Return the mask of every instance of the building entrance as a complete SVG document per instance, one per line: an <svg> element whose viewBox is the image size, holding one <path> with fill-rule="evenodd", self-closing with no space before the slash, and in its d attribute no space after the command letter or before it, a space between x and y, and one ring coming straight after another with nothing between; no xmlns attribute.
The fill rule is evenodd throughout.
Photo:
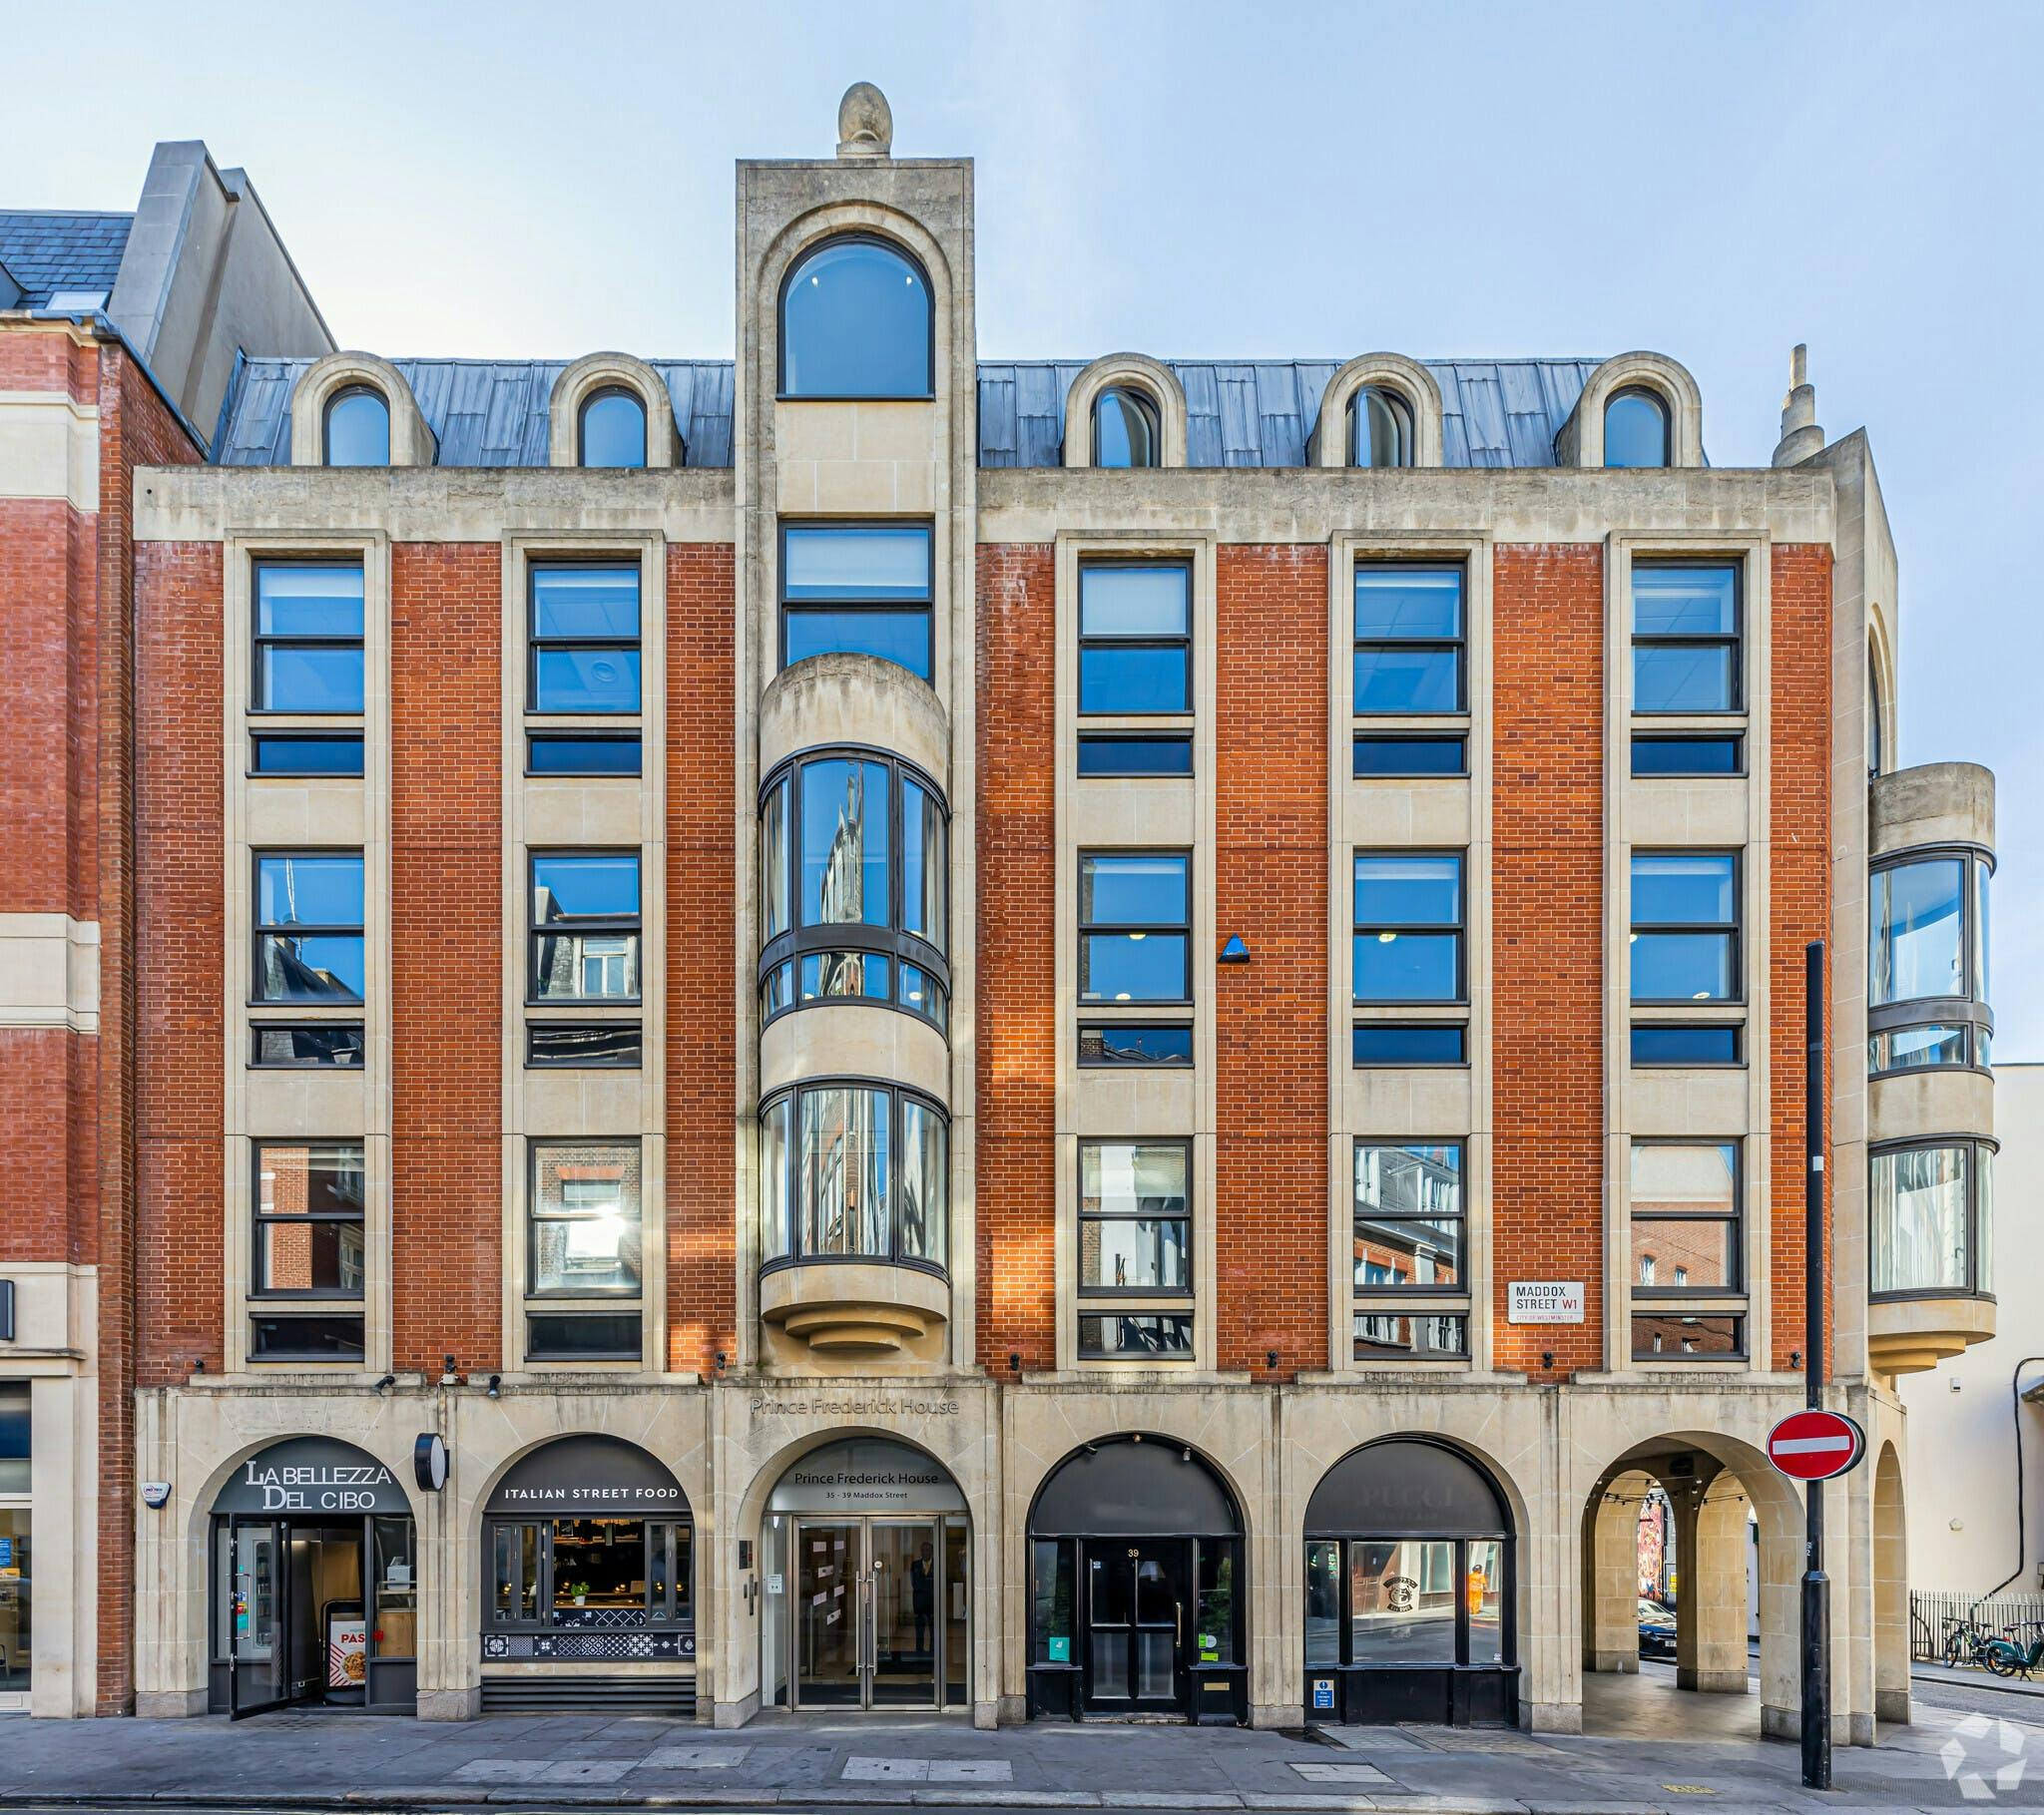
<svg viewBox="0 0 2044 1815"><path fill-rule="evenodd" d="M828 1445L790 1466L769 1499L762 1540L766 1615L763 1625L763 1665L769 1703L800 1708L932 1708L964 1705L968 1690L969 1526L961 1493L942 1466L903 1445L872 1438Z"/></svg>
<svg viewBox="0 0 2044 1815"><path fill-rule="evenodd" d="M404 1494L386 1467L349 1445L307 1438L276 1445L245 1463L216 1500L213 1537L213 1661L210 1706L237 1718L294 1704L409 1713L415 1708L417 1590L413 1523Z"/></svg>

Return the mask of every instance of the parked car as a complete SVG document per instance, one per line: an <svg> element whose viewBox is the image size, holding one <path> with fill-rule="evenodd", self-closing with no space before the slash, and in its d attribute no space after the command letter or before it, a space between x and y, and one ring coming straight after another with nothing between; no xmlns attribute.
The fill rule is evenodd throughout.
<svg viewBox="0 0 2044 1815"><path fill-rule="evenodd" d="M1637 1600L1637 1614L1640 1655L1673 1659L1677 1652L1676 1615L1674 1609L1645 1598Z"/></svg>

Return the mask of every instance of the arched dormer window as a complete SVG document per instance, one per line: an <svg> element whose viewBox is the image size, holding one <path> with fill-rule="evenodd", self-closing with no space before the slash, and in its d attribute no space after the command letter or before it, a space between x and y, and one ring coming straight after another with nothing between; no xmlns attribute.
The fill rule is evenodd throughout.
<svg viewBox="0 0 2044 1815"><path fill-rule="evenodd" d="M1095 401L1093 423L1093 466L1101 468L1154 468L1162 465L1160 416L1155 403L1144 393L1132 386L1114 385L1103 390Z"/></svg>
<svg viewBox="0 0 2044 1815"><path fill-rule="evenodd" d="M863 234L828 239L799 258L785 279L780 299L779 392L786 398L831 399L927 398L934 390L932 297L927 276L916 261L889 241Z"/></svg>
<svg viewBox="0 0 2044 1815"><path fill-rule="evenodd" d="M1356 468L1405 468L1414 465L1414 436L1411 410L1405 399L1385 385L1365 385L1349 400L1349 463Z"/></svg>
<svg viewBox="0 0 2044 1815"><path fill-rule="evenodd" d="M1669 411L1660 394L1643 387L1629 387L1614 394L1606 406L1604 424L1604 465L1608 468L1661 468L1671 465Z"/></svg>
<svg viewBox="0 0 2044 1815"><path fill-rule="evenodd" d="M369 385L350 385L337 392L326 404L323 422L323 463L329 467L382 467L390 465L390 408L383 394Z"/></svg>
<svg viewBox="0 0 2044 1815"><path fill-rule="evenodd" d="M594 391L581 406L578 428L578 464L585 468L637 469L647 467L647 415L644 403L634 391L622 386L609 386Z"/></svg>

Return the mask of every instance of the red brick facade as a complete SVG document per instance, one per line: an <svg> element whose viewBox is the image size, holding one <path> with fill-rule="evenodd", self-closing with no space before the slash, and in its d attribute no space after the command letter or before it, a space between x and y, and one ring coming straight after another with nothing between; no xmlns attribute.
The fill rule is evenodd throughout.
<svg viewBox="0 0 2044 1815"><path fill-rule="evenodd" d="M1832 559L1827 545L1778 544L1771 550L1771 824L1770 917L1772 1195L1773 1330L1752 1336L1756 1354L1770 1353L1775 1367L1787 1369L1790 1353L1804 1348L1805 948L1808 942L1831 934L1831 842L1830 777ZM1826 1097L1838 1056L1834 1041L1827 1041ZM1825 1215L1827 1244L1831 1196L1827 1127ZM1835 1291L1826 1296L1826 1353L1836 1300ZM1835 1002L1837 953L1828 953L1830 994Z"/></svg>
<svg viewBox="0 0 2044 1815"><path fill-rule="evenodd" d="M1056 820L1054 670L1054 549L1049 545L983 546L978 551L977 798L978 962L976 1217L979 1361L1005 1378L1012 1355L1028 1370L1055 1366L1055 1088L1057 1021L1054 1005Z"/></svg>
<svg viewBox="0 0 2044 1815"><path fill-rule="evenodd" d="M1493 562L1492 964L1492 1323L1494 1365L1545 1379L1602 1367L1604 1057L1603 1023L1604 604L1601 548L1594 544L1500 545ZM1588 1299L1580 1325L1518 1326L1506 1322L1507 1283L1513 1279L1584 1280Z"/></svg>
<svg viewBox="0 0 2044 1815"><path fill-rule="evenodd" d="M1217 1122L1215 1234L1218 1263L1218 1366L1264 1378L1327 1367L1328 962L1328 554L1322 545L1223 546L1218 555L1216 887L1217 941L1240 933L1252 950L1250 964L1217 968Z"/></svg>
<svg viewBox="0 0 2044 1815"><path fill-rule="evenodd" d="M736 1246L737 1055L733 1016L727 1013L737 962L731 895L736 857L732 715L734 708L735 569L729 545L676 545L669 548L667 583L667 833L668 847L667 1072L668 1367L711 1375L717 1353L736 1353Z"/></svg>

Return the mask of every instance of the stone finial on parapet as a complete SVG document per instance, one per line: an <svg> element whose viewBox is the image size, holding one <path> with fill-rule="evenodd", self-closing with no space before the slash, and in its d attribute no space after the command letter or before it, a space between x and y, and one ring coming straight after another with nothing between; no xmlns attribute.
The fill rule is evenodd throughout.
<svg viewBox="0 0 2044 1815"><path fill-rule="evenodd" d="M1777 468L1794 465L1821 451L1825 443L1824 432L1815 420L1815 389L1807 378L1807 345L1799 343L1791 351L1790 387L1782 409L1782 437L1774 452L1772 464Z"/></svg>
<svg viewBox="0 0 2044 1815"><path fill-rule="evenodd" d="M874 85L861 81L847 89L839 104L837 158L887 158L891 151L892 125L891 109L883 93Z"/></svg>

